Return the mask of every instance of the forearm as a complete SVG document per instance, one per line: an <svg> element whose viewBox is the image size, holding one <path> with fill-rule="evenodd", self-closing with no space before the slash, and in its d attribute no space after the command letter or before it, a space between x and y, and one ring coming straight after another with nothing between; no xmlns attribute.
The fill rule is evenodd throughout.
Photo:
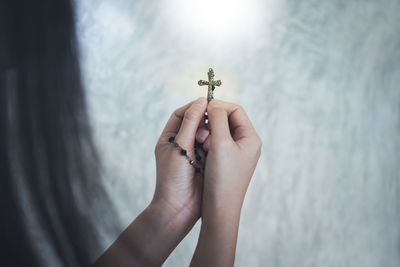
<svg viewBox="0 0 400 267"><path fill-rule="evenodd" d="M115 267L134 266L161 266L162 264L170 254L191 229L197 220L195 217L188 221L184 215L184 210L171 210L164 205L152 203L128 226L128 227L95 263L94 266L99 267L111 266Z"/></svg>
<svg viewBox="0 0 400 267"><path fill-rule="evenodd" d="M224 205L222 203L218 204L208 205L206 209L203 211L202 224L198 244L191 263L191 266L233 266L235 257L237 239L240 217L240 207L233 208L233 205Z"/></svg>

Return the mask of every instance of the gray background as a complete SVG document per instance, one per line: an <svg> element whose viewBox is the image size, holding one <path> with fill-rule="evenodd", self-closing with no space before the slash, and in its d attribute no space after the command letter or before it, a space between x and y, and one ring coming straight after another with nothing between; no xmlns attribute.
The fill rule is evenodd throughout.
<svg viewBox="0 0 400 267"><path fill-rule="evenodd" d="M256 10L252 15L257 21L250 30L240 29L233 34L197 32L189 25L176 23L175 19L184 12L175 1L77 0L79 34L85 80L96 137L106 168L105 182L118 210L119 218L114 219L121 229L127 226L151 200L155 184L155 162L153 150L164 124L173 110L206 93L205 88L197 87L196 80L206 78L207 69L212 66L224 85L216 90L216 97L242 105L248 113L264 143L261 157L247 194L243 208L237 249L236 266L378 266L391 267L400 266L400 44L400 1L321 1L309 0L301 1L255 0ZM199 228L199 223L167 260L165 266L185 266L189 263L196 244ZM105 248L117 236L104 236Z"/></svg>

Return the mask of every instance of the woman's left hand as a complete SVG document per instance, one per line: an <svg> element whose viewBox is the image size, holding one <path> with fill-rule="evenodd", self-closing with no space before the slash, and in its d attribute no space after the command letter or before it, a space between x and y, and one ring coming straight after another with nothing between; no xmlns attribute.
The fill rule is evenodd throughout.
<svg viewBox="0 0 400 267"><path fill-rule="evenodd" d="M201 173L196 173L193 167L177 148L168 141L170 137L175 136L175 140L181 147L185 149L190 157L194 159L194 146L195 140L202 143L206 140L209 131L202 127L202 119L206 110L207 102L205 98L201 98L176 110L171 116L160 137L155 149L157 173L156 188L152 202L121 234L117 239L93 265L97 267L148 266L161 266L173 250L181 241L200 217L201 211L203 177Z"/></svg>
<svg viewBox="0 0 400 267"><path fill-rule="evenodd" d="M153 200L151 205L156 205L164 207L168 217L174 218L174 223L180 224L177 227L191 228L200 217L201 211L201 204L203 177L201 173L196 173L194 167L190 165L187 158L181 154L179 149L169 142L169 138L174 136L179 146L186 150L189 157L195 160L194 147L195 140L202 143L208 135L208 131L203 128L204 124L203 119L207 106L207 100L204 98L200 98L178 109L172 114L161 135L156 146L155 150L157 173L156 188Z"/></svg>

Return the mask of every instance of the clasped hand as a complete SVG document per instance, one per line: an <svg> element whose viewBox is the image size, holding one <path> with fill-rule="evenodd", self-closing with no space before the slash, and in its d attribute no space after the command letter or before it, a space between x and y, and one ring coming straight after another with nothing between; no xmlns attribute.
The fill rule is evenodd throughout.
<svg viewBox="0 0 400 267"><path fill-rule="evenodd" d="M156 167L156 185L153 201L127 228L104 254L96 262L95 266L160 266L201 217L202 223L198 244L191 263L192 266L232 266L234 261L240 212L247 189L259 158L262 144L260 139L245 112L240 106L215 99L207 104L206 98L200 98L174 111L168 121L155 147ZM175 136L175 140L187 153L191 158L195 158L194 151L195 139L202 144L207 154L204 173L196 173L193 167L168 140L171 136ZM203 118L206 110L208 114L209 124L204 126Z"/></svg>
<svg viewBox="0 0 400 267"><path fill-rule="evenodd" d="M173 112L162 133L155 148L157 175L155 195L152 203L164 206L174 212L183 213L187 221L194 222L201 216L202 204L207 208L208 201L217 200L227 202L230 206L235 205L236 209L240 208L246 191L260 154L261 148L261 141L244 111L240 106L214 99L207 105L206 98L200 98ZM195 173L194 169L180 153L167 140L172 136L176 136L175 141L186 149L189 156L194 159L194 147L195 139L200 142L208 153L205 166L204 178L201 173ZM209 130L204 124L204 114L207 110L209 118Z"/></svg>

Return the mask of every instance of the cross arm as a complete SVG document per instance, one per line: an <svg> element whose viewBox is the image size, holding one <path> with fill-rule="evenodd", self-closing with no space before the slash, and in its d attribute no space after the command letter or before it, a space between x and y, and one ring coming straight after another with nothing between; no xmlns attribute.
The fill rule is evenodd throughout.
<svg viewBox="0 0 400 267"><path fill-rule="evenodd" d="M201 80L199 80L198 83L198 85L202 86L211 84L207 81Z"/></svg>

